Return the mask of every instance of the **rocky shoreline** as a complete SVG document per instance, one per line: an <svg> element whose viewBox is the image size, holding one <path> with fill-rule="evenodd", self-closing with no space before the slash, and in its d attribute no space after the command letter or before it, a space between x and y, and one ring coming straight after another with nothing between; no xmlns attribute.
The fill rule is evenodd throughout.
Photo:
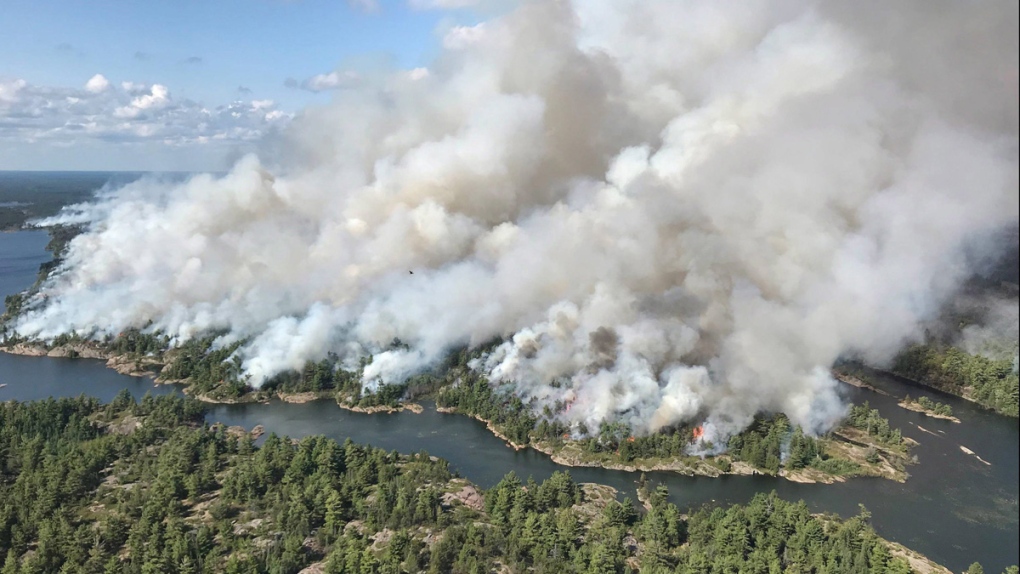
<svg viewBox="0 0 1020 574"><path fill-rule="evenodd" d="M768 474L741 461L733 461L729 456L701 458L696 465L691 465L681 460L676 460L664 463L648 464L639 463L631 465L621 463L601 461L585 461L564 453L564 449L557 449L551 445L531 444L530 447L549 456L553 462L564 466L601 468L631 472L646 472L659 471L674 472L687 476L699 476L713 478L729 475L734 476L753 476L758 475L767 476ZM845 477L832 475L810 468L805 468L792 471L783 468L775 475L793 482L813 484L830 484L846 481ZM724 470L713 464L711 460L725 460L730 463L729 470Z"/></svg>
<svg viewBox="0 0 1020 574"><path fill-rule="evenodd" d="M896 404L902 408L915 412L918 412L932 418L947 420L956 423L961 423L960 419L954 416L939 414L925 408L917 402L902 400Z"/></svg>
<svg viewBox="0 0 1020 574"><path fill-rule="evenodd" d="M467 416L486 424L487 429L516 451L530 448L549 456L552 461L560 466L599 468L629 472L642 472L661 471L674 472L687 476L700 476L714 478L726 475L747 476L768 474L741 461L733 461L726 455L722 455L730 464L730 469L725 471L710 462L713 458L702 458L693 466L682 460L674 460L669 462L652 464L643 464L639 461L635 464L626 464L617 462L584 460L578 455L573 455L563 447L558 448L548 443L534 442L524 445L516 443L508 438L497 429L492 422L477 415L470 415L460 412L455 408L436 407L437 412ZM828 474L813 468L805 468L794 470L781 469L776 476L793 482L809 484L830 484L846 481L846 477ZM882 475L883 477L903 482L897 478Z"/></svg>
<svg viewBox="0 0 1020 574"><path fill-rule="evenodd" d="M337 405L341 408L353 412L371 414L391 414L404 411L409 411L415 414L423 413L424 409L420 404L414 403L402 403L398 406L381 405L366 407L344 404L337 400ZM287 401L290 402L298 402L296 401Z"/></svg>
<svg viewBox="0 0 1020 574"><path fill-rule="evenodd" d="M154 358L146 357L139 358L107 352L92 344L84 343L78 343L58 346L50 348L35 344L19 343L12 346L0 346L0 350L9 354L38 357L43 356L59 358L78 358L102 360L106 360L106 366L121 374L139 377L155 377L164 364Z"/></svg>
<svg viewBox="0 0 1020 574"><path fill-rule="evenodd" d="M0 347L0 351L18 355L81 358L105 360L108 367L126 375L153 378L156 384L183 384L182 392L200 401L212 404L268 403L271 397L294 405L335 398L332 392L317 392L277 393L256 392L234 397L217 397L195 392L187 385L187 381L164 379L158 374L164 364L153 357L141 358L107 352L90 343L78 343L59 346L49 349L40 345L19 343L12 346ZM531 448L548 456L554 463L569 467L589 467L630 472L665 471L691 476L719 477L725 475L763 475L768 474L740 461L734 461L726 455L699 459L693 464L679 459L666 462L625 464L621 462L584 460L579 453L570 452L570 445L557 447L547 443L534 442L519 444L502 433L493 422L478 416L459 412L456 408L436 407L436 412L468 416L486 424L486 429L516 451ZM776 475L792 482L830 484L847 480L844 476L832 475L809 467L792 471L782 468ZM403 403L397 406L383 405L365 407L346 403L336 398L337 406L348 411L367 414L389 414L405 411L421 414L423 407L416 403ZM884 394L888 394L854 377L833 371L833 376L842 382ZM882 477L903 482L906 474L890 467L890 471L881 473ZM729 462L728 470L724 470L714 463L715 460Z"/></svg>
<svg viewBox="0 0 1020 574"><path fill-rule="evenodd" d="M485 419L477 415L470 415L459 411L455 408L440 407L436 406L436 411L440 413L449 414L457 414L471 418L486 424L486 428L494 435L505 442L507 446L517 451L519 451L530 447L534 449L534 445L522 445L515 442L503 434L495 427L493 422Z"/></svg>
<svg viewBox="0 0 1020 574"><path fill-rule="evenodd" d="M891 396L887 392L877 388L867 383L856 377L849 374L840 372L834 370L831 371L832 375L837 381L859 388L865 389L886 396Z"/></svg>
<svg viewBox="0 0 1020 574"><path fill-rule="evenodd" d="M279 392L271 394L257 391L237 397L218 397L203 393L195 393L185 380L163 378L160 372L165 363L153 357L138 357L108 352L93 343L84 342L57 346L50 348L38 344L20 343L9 346L0 346L0 352L21 356L92 359L106 361L106 366L123 375L153 378L154 384L165 385L183 385L182 392L202 402L213 404L232 404L265 403L272 397L291 404L299 404L334 398L333 392L297 392L293 393ZM423 407L416 403L408 403L397 406L382 405L367 407L345 404L338 400L337 404L340 408L354 412L373 414L409 411L417 414L423 412Z"/></svg>

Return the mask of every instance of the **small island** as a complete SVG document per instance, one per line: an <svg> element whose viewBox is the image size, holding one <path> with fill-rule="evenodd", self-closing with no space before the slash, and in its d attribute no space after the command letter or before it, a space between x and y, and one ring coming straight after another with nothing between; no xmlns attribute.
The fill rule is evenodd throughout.
<svg viewBox="0 0 1020 574"><path fill-rule="evenodd" d="M952 414L952 410L949 405L939 402L934 401L924 396L914 399L908 394L897 404L902 408L923 414L933 418L951 421L955 423L960 423L960 420Z"/></svg>

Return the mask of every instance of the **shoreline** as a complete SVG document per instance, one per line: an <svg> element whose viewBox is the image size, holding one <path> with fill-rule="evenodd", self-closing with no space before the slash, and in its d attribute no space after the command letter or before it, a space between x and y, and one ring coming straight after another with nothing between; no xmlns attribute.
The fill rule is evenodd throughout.
<svg viewBox="0 0 1020 574"><path fill-rule="evenodd" d="M837 381L859 388L871 391L884 396L892 396L887 392L879 389L855 376L850 374L832 370L831 374Z"/></svg>
<svg viewBox="0 0 1020 574"><path fill-rule="evenodd" d="M961 423L961 420L955 416L939 414L925 408L915 401L900 400L896 405L907 410L920 413L932 418L950 421L957 424Z"/></svg>
<svg viewBox="0 0 1020 574"><path fill-rule="evenodd" d="M533 448L532 444L526 445L521 445L513 441L500 432L495 426L493 422L485 419L477 415L473 415L461 412L454 407L440 407L437 405L435 411L444 414L456 414L461 416L465 416L486 424L486 428L495 436L505 442L507 447L511 448L517 451L523 450L530 447Z"/></svg>
<svg viewBox="0 0 1020 574"><path fill-rule="evenodd" d="M302 404L320 400L332 399L340 409L363 414L391 414L404 411L420 414L424 409L419 403L402 403L397 406L379 405L365 407L344 403L331 391L279 392L255 391L236 397L217 397L204 393L195 393L185 380L163 379L158 372L165 364L153 358L139 358L104 351L92 342L56 346L51 349L32 343L18 343L12 346L0 346L0 351L15 355L78 358L105 360L107 367L127 376L151 377L154 384L182 385L182 393L207 404L266 404L273 398L289 404ZM571 442L564 448L529 440L527 444L517 443L501 432L494 423L479 416L460 412L455 407L435 407L439 413L467 416L485 424L488 431L505 443L507 447L519 451L530 448L546 455L556 464L567 467L584 467L633 472L666 471L684 475L714 478L727 475L742 476L774 476L799 483L812 484L830 484L846 481L848 477L826 473L812 467L790 470L783 468L773 475L725 455L685 460L680 458L666 462L647 463L637 460L630 464L612 461L583 460L579 453L570 453ZM906 481L906 474L887 462L877 469L878 475L866 474L860 477L872 476L902 482ZM844 383L874 391L884 395L888 394L855 377L833 371L833 376ZM722 470L714 461L729 462L729 470ZM846 457L866 470L868 465L851 457ZM887 449L881 449L892 455Z"/></svg>
<svg viewBox="0 0 1020 574"><path fill-rule="evenodd" d="M138 377L152 377L157 384L164 384L158 380L158 370L154 370L157 366L160 370L165 364L152 358L144 357L139 358L105 351L93 344L85 343L61 345L49 348L37 344L25 343L17 343L12 346L0 345L0 351L8 354L21 356L103 360L106 361L106 367L114 370L120 374Z"/></svg>
<svg viewBox="0 0 1020 574"><path fill-rule="evenodd" d="M882 375L894 378L905 384L927 391L964 400L986 411L1009 418L1015 419L1016 417L1002 412L973 398L973 387L959 387L959 393L949 388L938 387L887 369L865 366L866 369ZM893 396L888 393L876 388L869 384L851 375L841 374L833 370L833 377L842 382L874 391L887 396ZM961 422L957 420L953 422Z"/></svg>
<svg viewBox="0 0 1020 574"><path fill-rule="evenodd" d="M906 481L908 475L905 470L899 470L887 462L878 468L879 474L863 474L859 476L845 476L830 474L813 467L790 470L782 468L774 475L754 467L742 461L735 461L727 454L714 457L699 458L693 465L679 458L669 462L647 464L638 459L632 464L610 461L583 460L567 451L576 443L570 443L565 447L558 448L546 443L532 441L523 446L512 441L495 428L494 423L479 416L460 412L454 407L436 407L437 412L467 416L485 424L488 431L505 442L508 447L518 451L529 448L548 456L559 466L597 468L627 472L675 472L682 475L715 478L723 476L771 476L803 484L829 484L842 483L852 478L880 478L902 483ZM724 460L730 462L730 469L725 471L713 464L713 460ZM886 448L876 446L890 457L907 457ZM865 470L870 469L867 465L850 458Z"/></svg>
<svg viewBox="0 0 1020 574"><path fill-rule="evenodd" d="M196 393L185 379L171 379L163 378L159 371L165 366L163 362L151 357L140 358L125 354L118 354L103 350L93 343L66 344L49 348L38 344L20 343L9 346L0 346L0 352L22 356L102 360L106 362L105 366L123 375L138 377L150 377L154 385L180 385L182 393L202 402L210 404L239 404L268 403L270 398L276 398L284 403L301 404L319 400L333 399L334 395L332 391L274 392L260 391L256 390L237 397L217 397L204 393ZM423 411L423 407L416 403L403 403L398 406L381 405L364 407L342 403L337 399L337 406L348 411L370 414L391 413L409 411L419 414Z"/></svg>
<svg viewBox="0 0 1020 574"><path fill-rule="evenodd" d="M416 414L420 414L425 410L419 403L402 403L396 407L385 405L380 405L367 407L363 407L355 405L349 405L336 401L337 405L342 409L357 413L370 414L392 414L404 411L408 411ZM288 402L299 402L297 401L289 400ZM302 402L311 402L309 401L299 401Z"/></svg>
<svg viewBox="0 0 1020 574"><path fill-rule="evenodd" d="M1002 413L991 407L980 402L973 398L972 393L972 387L960 387L960 392L958 393L945 388L937 387L889 370L874 368L872 367L873 370L884 375L897 378L918 388L965 400L977 406L981 409L1009 418L1017 418L1003 413Z"/></svg>

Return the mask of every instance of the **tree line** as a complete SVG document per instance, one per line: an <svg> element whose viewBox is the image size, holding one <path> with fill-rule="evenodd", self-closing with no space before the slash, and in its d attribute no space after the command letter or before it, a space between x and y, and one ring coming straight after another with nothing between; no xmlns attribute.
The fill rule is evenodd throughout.
<svg viewBox="0 0 1020 574"><path fill-rule="evenodd" d="M988 408L1008 416L1017 417L1020 412L1020 382L1018 378L1016 357L995 359L979 355L972 355L952 346L924 345L915 345L900 353L896 358L891 370L896 374L949 393L971 399Z"/></svg>
<svg viewBox="0 0 1020 574"><path fill-rule="evenodd" d="M540 483L509 474L473 504L457 496L473 486L452 474L446 462L421 453L407 455L318 436L297 440L271 435L258 445L249 434L203 422L203 407L192 399L176 396L133 398L125 392L106 405L87 397L22 403L8 402L0 406L0 554L3 574L197 573L295 573L312 564L329 574L547 572L587 574L776 572L807 573L908 573L912 570L871 527L866 510L847 520L812 514L803 502L789 503L772 494L759 494L746 505L698 508L686 515L670 501L665 487L649 489L646 511L640 511L628 500L618 501L602 487L578 484L564 471Z"/></svg>

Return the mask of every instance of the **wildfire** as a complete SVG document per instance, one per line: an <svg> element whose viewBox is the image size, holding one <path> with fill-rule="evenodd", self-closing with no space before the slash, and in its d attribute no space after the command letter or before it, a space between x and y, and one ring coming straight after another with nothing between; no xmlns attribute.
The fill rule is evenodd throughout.
<svg viewBox="0 0 1020 574"><path fill-rule="evenodd" d="M629 438L628 436L627 442L631 442L631 443L635 442L635 438L634 436L630 436Z"/></svg>
<svg viewBox="0 0 1020 574"><path fill-rule="evenodd" d="M693 429L693 436L694 440L698 440L702 438L704 435L704 430L702 426L698 426Z"/></svg>

